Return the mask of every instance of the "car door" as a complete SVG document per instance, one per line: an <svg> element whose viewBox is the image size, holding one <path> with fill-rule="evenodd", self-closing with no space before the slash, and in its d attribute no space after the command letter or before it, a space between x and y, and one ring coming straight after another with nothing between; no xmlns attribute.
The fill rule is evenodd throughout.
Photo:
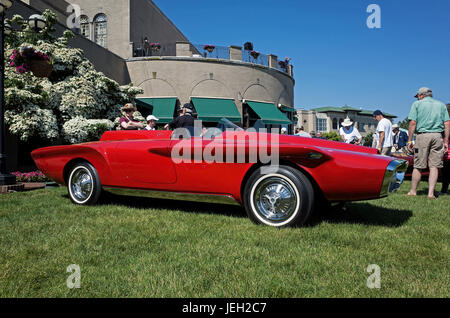
<svg viewBox="0 0 450 318"><path fill-rule="evenodd" d="M116 147L112 165L115 173L119 174L124 186L141 188L155 188L155 185L170 184L176 183L177 179L174 164L171 159L169 147L171 140L155 140L149 139L147 140L130 140L118 142Z"/></svg>

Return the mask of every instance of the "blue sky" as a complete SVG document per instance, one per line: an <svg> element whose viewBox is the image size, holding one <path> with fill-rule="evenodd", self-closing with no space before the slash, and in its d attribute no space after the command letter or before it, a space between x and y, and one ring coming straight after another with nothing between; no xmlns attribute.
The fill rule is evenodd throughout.
<svg viewBox="0 0 450 318"><path fill-rule="evenodd" d="M213 44L218 46L241 45L248 41L253 42L255 49L265 54L275 54L280 58L291 57L295 75L295 107L309 109L314 107L347 105L371 110L380 109L396 115L402 120L407 117L417 89L423 85L433 89L435 98L450 104L450 0L430 0L426 1L410 0L288 0L284 1L254 0L199 0L195 1L177 0L153 0L160 8L188 38L193 44ZM367 6L373 3L381 7L381 29L369 29L365 23L370 14L366 12Z"/></svg>

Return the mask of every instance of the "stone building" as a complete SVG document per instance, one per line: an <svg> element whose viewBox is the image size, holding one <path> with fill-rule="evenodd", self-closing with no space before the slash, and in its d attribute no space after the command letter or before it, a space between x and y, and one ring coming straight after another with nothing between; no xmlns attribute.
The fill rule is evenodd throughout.
<svg viewBox="0 0 450 318"><path fill-rule="evenodd" d="M295 124L298 127L303 126L307 132L315 131L316 132L334 132L338 133L342 123L347 116L353 121L356 128L357 128L363 137L371 133L375 132L378 122L373 117L374 110L368 110L353 108L346 105L342 107L328 107L314 108L310 110L304 110L302 109L296 110L297 116ZM385 117L392 121L398 117L388 113L384 113Z"/></svg>
<svg viewBox="0 0 450 318"><path fill-rule="evenodd" d="M269 128L286 126L293 130L294 111L294 90L293 65L278 60L275 55L251 54L241 46L215 47L207 49L202 45L193 44L183 34L151 0L70 0L72 7L79 6L80 10L77 20L71 18L72 12L67 10L69 3L63 0L22 0L28 7L41 11L49 8L57 13L61 24L69 28L76 21L75 31L78 35L72 46L84 48L85 54L98 69L122 84L132 82L135 86L142 87L145 92L136 100L139 110L145 115L152 113L158 117L162 117L160 123L164 123L176 116L179 106L189 102L193 103L200 119L212 125L216 123L220 116L228 118L245 127L252 126L259 118ZM204 39L211 43L215 39ZM105 55L110 57L106 64Z"/></svg>

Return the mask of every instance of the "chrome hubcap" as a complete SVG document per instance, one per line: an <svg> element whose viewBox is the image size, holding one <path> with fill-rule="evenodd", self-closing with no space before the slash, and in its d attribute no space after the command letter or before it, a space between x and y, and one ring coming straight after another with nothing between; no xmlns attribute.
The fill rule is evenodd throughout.
<svg viewBox="0 0 450 318"><path fill-rule="evenodd" d="M86 201L90 196L92 192L93 188L93 181L91 175L87 169L83 168L78 168L72 175L70 182L70 186L71 192L75 200L81 203Z"/></svg>
<svg viewBox="0 0 450 318"><path fill-rule="evenodd" d="M289 219L295 212L298 204L298 200L296 192L290 183L282 178L278 177L271 177L262 181L257 187L254 193L253 200L258 214L269 221L279 223Z"/></svg>

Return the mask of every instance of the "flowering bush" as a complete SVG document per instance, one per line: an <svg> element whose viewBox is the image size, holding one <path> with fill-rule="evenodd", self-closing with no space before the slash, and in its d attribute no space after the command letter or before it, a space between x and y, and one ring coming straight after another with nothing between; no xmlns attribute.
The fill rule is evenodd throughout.
<svg viewBox="0 0 450 318"><path fill-rule="evenodd" d="M51 64L51 59L48 55L36 50L30 46L25 46L18 49L13 50L10 60L9 65L16 68L16 71L20 74L30 71L30 64L33 59L44 60Z"/></svg>
<svg viewBox="0 0 450 318"><path fill-rule="evenodd" d="M152 49L153 50L157 50L161 49L161 47L160 43L151 43L150 45Z"/></svg>
<svg viewBox="0 0 450 318"><path fill-rule="evenodd" d="M18 172L13 172L12 175L16 176L16 181L20 183L21 182L51 182L51 180L40 171L37 171L33 172L26 173Z"/></svg>
<svg viewBox="0 0 450 318"><path fill-rule="evenodd" d="M113 122L121 113L120 108L143 92L142 89L129 85L121 86L116 82L95 69L91 62L84 57L82 50L68 47L67 42L74 36L72 32L66 31L60 39L53 36L53 26L57 20L56 15L47 9L43 15L47 25L45 29L37 35L29 29L27 21L17 14L5 22L17 24L24 30L23 34L13 33L5 39L5 58L9 58L15 55L14 64L17 60L19 52L28 47L25 54L33 54L31 50L44 59L50 56L53 63L53 72L49 78L38 78L29 72L20 72L11 67L5 68L5 121L10 133L16 135L23 141L27 141L35 137L53 142L84 142L98 139L100 134L109 129L113 129Z"/></svg>

